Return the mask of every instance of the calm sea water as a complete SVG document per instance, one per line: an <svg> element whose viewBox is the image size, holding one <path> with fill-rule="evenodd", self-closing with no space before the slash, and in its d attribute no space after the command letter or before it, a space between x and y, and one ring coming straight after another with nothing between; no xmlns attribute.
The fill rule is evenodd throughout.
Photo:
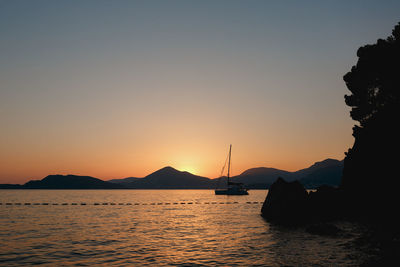
<svg viewBox="0 0 400 267"><path fill-rule="evenodd" d="M347 223L339 225L345 232L339 237L325 237L309 234L302 229L288 229L271 225L260 216L260 210L267 193L267 190L252 190L248 196L216 196L212 190L0 190L0 266L13 266L39 264L50 266L69 266L73 265L86 266L146 266L193 266L288 266L356 266L365 256L354 244L353 240L357 237L357 226Z"/></svg>

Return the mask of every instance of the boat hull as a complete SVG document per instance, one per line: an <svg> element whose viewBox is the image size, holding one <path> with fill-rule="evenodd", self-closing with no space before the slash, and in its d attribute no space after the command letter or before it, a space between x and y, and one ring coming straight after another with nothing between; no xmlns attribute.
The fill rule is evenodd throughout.
<svg viewBox="0 0 400 267"><path fill-rule="evenodd" d="M215 192L216 195L248 195L248 194L247 190L227 189L216 189Z"/></svg>

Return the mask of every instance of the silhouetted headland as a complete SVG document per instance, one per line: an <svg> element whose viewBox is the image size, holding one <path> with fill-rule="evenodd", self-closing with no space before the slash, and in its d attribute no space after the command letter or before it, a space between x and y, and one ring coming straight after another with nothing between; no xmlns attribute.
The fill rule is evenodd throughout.
<svg viewBox="0 0 400 267"><path fill-rule="evenodd" d="M22 185L14 184L0 184L0 189L120 189L124 188L122 185L116 184L110 182L104 181L100 179L88 176L68 175L58 175L49 175L44 178L40 180L32 180Z"/></svg>
<svg viewBox="0 0 400 267"><path fill-rule="evenodd" d="M341 219L357 220L369 224L371 232L362 240L382 252L376 259L365 263L365 266L388 266L398 260L397 257L400 252L400 220L398 214L400 203L398 165L398 154L400 147L400 22L394 29L391 36L385 39L379 39L376 44L363 46L357 50L358 62L343 78L352 95L345 95L345 103L352 108L350 116L360 124L353 127L354 145L346 154L341 185L337 187L322 186L315 191L308 194L299 182L287 182L279 178L271 187L262 208L262 216L273 223L297 225L326 222ZM337 231L329 225L311 228L311 232Z"/></svg>
<svg viewBox="0 0 400 267"><path fill-rule="evenodd" d="M33 180L28 182L21 187L31 189L118 189L123 188L121 185L115 184L98 179L93 177L87 176L65 175L50 175L40 180Z"/></svg>
<svg viewBox="0 0 400 267"><path fill-rule="evenodd" d="M384 219L389 223L398 216L395 211L387 207L398 208L400 203L398 168L398 159L397 154L400 149L400 77L399 73L400 65L400 22L395 28L392 35L384 40L380 39L376 44L361 47L357 52L359 59L356 65L344 77L347 86L352 94L345 97L347 105L352 106L351 117L360 123L353 128L354 146L347 152L344 162L343 176L340 185L337 189L328 187L321 187L313 194L321 200L336 199L333 203L343 203L342 209L344 214L380 221ZM269 194L281 194L283 199L292 190L290 185L279 178L271 188ZM292 201L288 197L287 202Z"/></svg>

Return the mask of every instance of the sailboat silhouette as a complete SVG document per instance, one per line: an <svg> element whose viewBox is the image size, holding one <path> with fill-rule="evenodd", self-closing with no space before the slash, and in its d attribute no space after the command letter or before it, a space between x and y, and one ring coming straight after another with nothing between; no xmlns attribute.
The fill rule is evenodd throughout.
<svg viewBox="0 0 400 267"><path fill-rule="evenodd" d="M246 188L245 189L243 183L239 183L233 182L230 181L230 174L231 156L232 146L230 143L229 154L228 168L227 179L227 188L221 189L215 189L215 194L218 195L248 195L248 192Z"/></svg>

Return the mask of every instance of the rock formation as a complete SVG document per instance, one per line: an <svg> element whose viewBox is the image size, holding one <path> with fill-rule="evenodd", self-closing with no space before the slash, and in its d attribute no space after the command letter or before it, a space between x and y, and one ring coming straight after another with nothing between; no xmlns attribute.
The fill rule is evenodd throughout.
<svg viewBox="0 0 400 267"><path fill-rule="evenodd" d="M287 225L297 225L307 223L327 221L339 218L344 215L343 209L342 194L339 189L329 186L321 186L314 192L308 193L300 182L296 181L291 182L287 182L282 178L279 177L271 186L261 211L264 218L272 222Z"/></svg>
<svg viewBox="0 0 400 267"><path fill-rule="evenodd" d="M282 224L298 224L307 220L308 214L307 209L308 193L298 181L287 182L282 178L279 177L271 186L268 194L262 208L262 216L268 220Z"/></svg>

